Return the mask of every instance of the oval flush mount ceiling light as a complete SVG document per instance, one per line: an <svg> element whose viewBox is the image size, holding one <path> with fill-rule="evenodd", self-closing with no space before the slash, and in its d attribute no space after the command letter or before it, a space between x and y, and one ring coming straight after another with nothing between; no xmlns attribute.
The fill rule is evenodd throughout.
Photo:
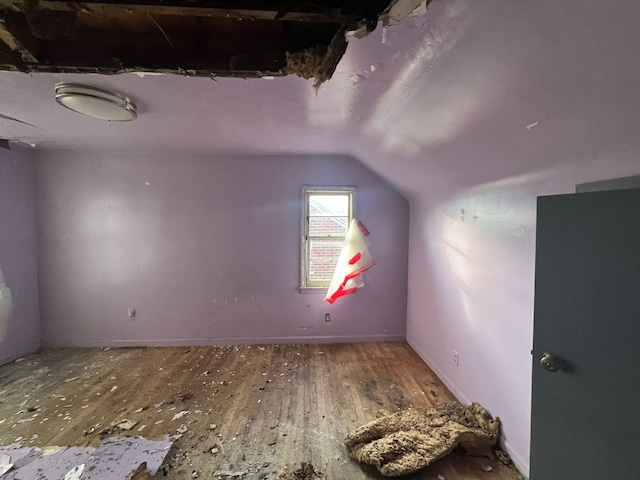
<svg viewBox="0 0 640 480"><path fill-rule="evenodd" d="M110 121L128 121L133 120L137 117L136 106L127 98L116 93L107 91L90 86L77 84L63 83L55 84L55 98L56 102L65 107L79 113L98 119Z"/></svg>

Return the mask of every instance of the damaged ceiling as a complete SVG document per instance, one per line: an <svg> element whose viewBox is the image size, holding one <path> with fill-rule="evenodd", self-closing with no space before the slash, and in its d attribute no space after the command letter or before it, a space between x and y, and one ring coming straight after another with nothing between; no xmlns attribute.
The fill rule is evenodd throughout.
<svg viewBox="0 0 640 480"><path fill-rule="evenodd" d="M245 1L171 0L102 0L98 1L56 0L0 0L0 69L29 72L104 73L109 74L133 71L175 73L191 75L256 77L285 75L294 73L306 78L316 78L316 85L330 78L346 49L345 33L363 35L375 28L381 16L387 16L396 3L421 3L392 0L322 0L301 2L290 0Z"/></svg>
<svg viewBox="0 0 640 480"><path fill-rule="evenodd" d="M468 185L551 165L559 159L609 158L611 152L639 150L640 98L636 93L640 79L637 52L640 5L626 0L617 0L606 9L576 0L543 8L537 2L438 0L429 3L428 11L385 26L383 17L374 31L364 38L348 37L348 48L330 80L314 91L311 81L293 75L244 79L186 75L129 73L116 75L51 72L0 71L0 134L14 149L99 151L104 152L152 152L215 155L238 154L352 154L404 191L418 196L449 185L435 171L439 168ZM86 84L125 95L137 105L138 117L134 122L102 122L62 108L54 101L54 87L59 82ZM162 48L170 48L159 31Z"/></svg>

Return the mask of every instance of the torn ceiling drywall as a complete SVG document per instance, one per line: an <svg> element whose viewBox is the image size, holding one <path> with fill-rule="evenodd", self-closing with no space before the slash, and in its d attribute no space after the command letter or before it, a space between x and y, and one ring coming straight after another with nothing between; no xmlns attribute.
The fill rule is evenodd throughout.
<svg viewBox="0 0 640 480"><path fill-rule="evenodd" d="M257 77L295 73L307 78L314 77L317 85L331 77L346 48L344 33L348 31L369 32L375 28L380 17L397 19L408 14L417 7L416 0L335 0L319 2L276 1L196 2L184 0L154 1L131 0L125 3L118 0L83 1L33 0L0 0L0 69L28 72L119 73L131 71L176 73L189 75Z"/></svg>

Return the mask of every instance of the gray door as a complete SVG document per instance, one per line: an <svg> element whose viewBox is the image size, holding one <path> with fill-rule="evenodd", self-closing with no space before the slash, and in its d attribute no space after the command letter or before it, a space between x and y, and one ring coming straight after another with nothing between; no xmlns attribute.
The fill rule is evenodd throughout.
<svg viewBox="0 0 640 480"><path fill-rule="evenodd" d="M640 189L544 197L538 198L533 366L531 480L640 480ZM564 361L548 356L546 366L553 371L555 364L561 369L556 372L546 370L539 362L546 352L558 354Z"/></svg>

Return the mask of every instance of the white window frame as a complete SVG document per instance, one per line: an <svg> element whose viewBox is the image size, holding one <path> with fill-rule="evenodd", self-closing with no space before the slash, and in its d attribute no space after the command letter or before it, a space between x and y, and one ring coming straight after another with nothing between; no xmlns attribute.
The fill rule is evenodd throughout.
<svg viewBox="0 0 640 480"><path fill-rule="evenodd" d="M354 217L355 209L355 203L356 187L350 186L302 186L302 193L301 242L301 266L300 291L303 293L323 293L329 286L330 280L324 281L309 281L308 277L309 265L309 247L310 241L309 234L309 197L312 195L322 194L331 195L348 195L349 199L349 206L347 228ZM325 238L323 237L313 237L316 238Z"/></svg>

